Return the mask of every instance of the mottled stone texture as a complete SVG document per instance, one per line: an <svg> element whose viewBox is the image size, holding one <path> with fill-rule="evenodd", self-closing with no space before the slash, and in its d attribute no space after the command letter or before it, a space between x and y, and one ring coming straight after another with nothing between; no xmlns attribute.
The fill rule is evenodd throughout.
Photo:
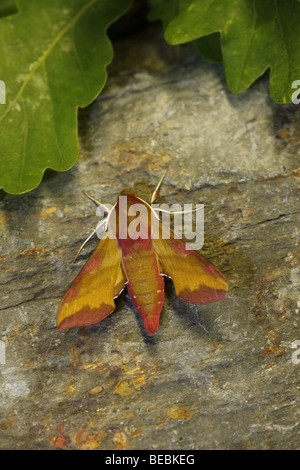
<svg viewBox="0 0 300 470"><path fill-rule="evenodd" d="M0 448L20 449L300 449L299 377L300 368L293 342L300 339L299 212L299 146L300 142L299 107L295 105L276 105L268 96L268 77L261 79L242 95L236 96L228 92L222 66L207 63L192 49L165 45L159 26L151 26L144 31L115 42L115 62L110 66L108 83L96 102L79 113L80 156L76 165L66 173L48 172L38 189L21 196L3 195L0 209L1 263L0 338L6 345L6 364L0 364L1 395ZM201 252L223 271L231 283L227 301L202 306L193 306L177 299L171 281L166 281L166 300L157 335L153 338L146 335L126 293L117 300L115 313L98 325L59 332L55 325L58 303L98 241L94 239L74 265L72 260L78 248L97 222L94 205L81 194L83 188L104 202L114 203L120 190L130 186L147 200L166 166L170 168L161 191L160 202L205 203L205 245Z"/></svg>

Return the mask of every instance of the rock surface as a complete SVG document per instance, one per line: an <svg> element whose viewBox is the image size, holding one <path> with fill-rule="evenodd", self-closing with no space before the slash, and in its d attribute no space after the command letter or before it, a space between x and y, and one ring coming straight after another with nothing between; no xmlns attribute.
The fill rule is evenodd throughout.
<svg viewBox="0 0 300 470"><path fill-rule="evenodd" d="M0 212L1 262L0 338L7 354L0 365L0 449L300 449L300 414L299 403L300 367L295 340L300 342L299 201L299 149L300 141L299 108L295 105L276 105L268 96L268 76L261 79L242 95L232 95L227 89L222 66L205 62L193 49L168 46L163 40L160 26L153 25L127 39L116 41L114 63L110 66L107 85L97 100L88 108L79 112L80 155L76 165L65 174L48 171L39 188L23 196L2 195ZM201 253L221 269L231 282L227 301L201 306L193 306L177 299L171 281L166 281L166 298L158 332L154 338L146 334L125 292L117 299L115 312L99 325L60 332L56 329L56 311L62 296L96 245L97 239L92 240L75 265L72 260L78 248L97 223L95 208L81 193L84 188L101 201L113 204L121 188L131 187L147 200L166 167L170 169L161 190L160 203L205 203L205 243Z"/></svg>

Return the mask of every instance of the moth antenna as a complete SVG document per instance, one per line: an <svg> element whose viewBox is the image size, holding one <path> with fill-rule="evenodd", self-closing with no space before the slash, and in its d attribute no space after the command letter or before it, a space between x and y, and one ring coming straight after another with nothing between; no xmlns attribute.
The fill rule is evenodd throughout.
<svg viewBox="0 0 300 470"><path fill-rule="evenodd" d="M198 208L189 210L177 211L169 211L164 209L158 208L153 208L153 211L164 212L164 213L173 214L178 214L183 213L181 214L195 212L203 208L201 207Z"/></svg>
<svg viewBox="0 0 300 470"><path fill-rule="evenodd" d="M152 194L151 201L150 199L150 204L151 204L156 200L158 193L160 187L163 181L163 180L165 177L168 170L168 168L167 167L163 174L154 191Z"/></svg>
<svg viewBox="0 0 300 470"><path fill-rule="evenodd" d="M103 212L104 213L108 213L110 212L109 208L102 203L94 197L92 196L84 190L82 190L83 194L89 199L95 203L98 207L100 207Z"/></svg>
<svg viewBox="0 0 300 470"><path fill-rule="evenodd" d="M113 207L108 211L108 215L103 221L105 220L106 221L105 226L105 231L107 231L108 227L109 220L113 210L116 206L117 203L115 203Z"/></svg>

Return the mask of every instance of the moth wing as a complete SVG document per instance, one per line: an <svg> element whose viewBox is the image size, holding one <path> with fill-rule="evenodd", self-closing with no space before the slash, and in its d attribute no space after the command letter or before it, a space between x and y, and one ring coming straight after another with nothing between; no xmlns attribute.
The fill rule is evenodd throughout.
<svg viewBox="0 0 300 470"><path fill-rule="evenodd" d="M113 297L116 298L117 298L124 289L126 284L128 281L124 273L123 264L121 260L117 274L117 276L115 282L113 293ZM118 248L119 250L121 249L119 248Z"/></svg>
<svg viewBox="0 0 300 470"><path fill-rule="evenodd" d="M181 240L175 237L172 231L169 239L160 238L151 240L163 272L163 273L172 279L175 287L176 295L183 300L196 304L205 304L216 301L225 299L228 288L228 283L223 274L202 256L193 250L187 249L186 244ZM164 234L164 227L162 226L162 231Z"/></svg>
<svg viewBox="0 0 300 470"><path fill-rule="evenodd" d="M118 296L125 286L126 280L123 273L121 265L122 259L121 250L117 245L115 240L106 235L98 244L95 250L70 287L67 291L59 306L57 317L57 325L60 330L76 326L90 325L99 322L113 312L115 308L114 298Z"/></svg>

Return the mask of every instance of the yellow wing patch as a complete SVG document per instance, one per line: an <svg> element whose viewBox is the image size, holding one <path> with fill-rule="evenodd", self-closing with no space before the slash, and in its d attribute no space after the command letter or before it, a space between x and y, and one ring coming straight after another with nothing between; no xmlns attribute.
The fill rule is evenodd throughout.
<svg viewBox="0 0 300 470"><path fill-rule="evenodd" d="M124 289L125 281L121 267L121 251L118 247L115 240L105 236L99 243L94 252L72 284L66 293L60 304L57 317L57 324L60 329L69 328L75 326L89 325L100 321L111 313L115 308L114 298L117 290L119 293Z"/></svg>

